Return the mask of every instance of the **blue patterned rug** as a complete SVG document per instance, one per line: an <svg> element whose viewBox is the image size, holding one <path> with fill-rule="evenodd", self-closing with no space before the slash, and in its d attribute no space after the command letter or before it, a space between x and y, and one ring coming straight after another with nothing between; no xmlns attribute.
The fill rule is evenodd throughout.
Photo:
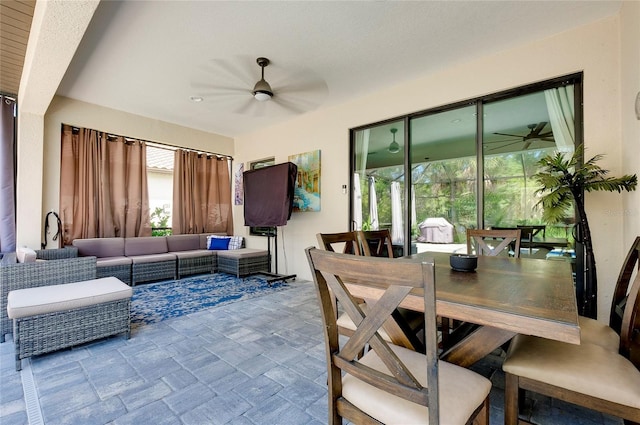
<svg viewBox="0 0 640 425"><path fill-rule="evenodd" d="M251 276L242 279L222 272L209 275L200 275L174 280L139 285L134 287L131 308L131 321L133 325L156 323L169 318L181 316L209 308L265 295L289 288L289 284L281 281L273 282L270 287L265 278L259 275Z"/></svg>

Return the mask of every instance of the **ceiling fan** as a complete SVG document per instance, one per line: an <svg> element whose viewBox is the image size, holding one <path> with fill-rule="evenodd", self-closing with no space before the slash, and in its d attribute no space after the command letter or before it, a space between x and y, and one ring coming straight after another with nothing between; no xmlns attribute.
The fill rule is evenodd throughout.
<svg viewBox="0 0 640 425"><path fill-rule="evenodd" d="M530 132L525 135L519 135L506 133L494 132L495 135L508 136L512 139L499 140L488 142L486 143L498 143L511 142L489 150L494 150L506 147L515 144L524 142L521 150L527 150L535 140L554 143L553 133L551 130L544 132L541 131L547 126L548 122L542 122L526 125Z"/></svg>
<svg viewBox="0 0 640 425"><path fill-rule="evenodd" d="M264 56L249 60L249 56L238 56L227 60L218 59L212 60L200 68L192 80L191 87L197 91L197 95L201 97L214 108L223 108L239 114L251 113L256 116L267 115L275 115L279 113L292 114L300 114L317 108L329 92L326 83L311 70L292 66L280 66ZM260 79L256 82L257 75L254 70L256 62L260 69ZM267 82L265 76L265 69L268 65L272 68Z"/></svg>

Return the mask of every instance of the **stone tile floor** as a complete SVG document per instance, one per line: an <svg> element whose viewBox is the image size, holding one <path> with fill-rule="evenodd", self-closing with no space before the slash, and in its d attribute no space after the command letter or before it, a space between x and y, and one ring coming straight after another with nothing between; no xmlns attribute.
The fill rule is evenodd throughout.
<svg viewBox="0 0 640 425"><path fill-rule="evenodd" d="M33 358L30 362L44 424L155 424L216 424L247 425L256 424L317 425L326 423L326 376L319 310L311 282L293 281L289 290L220 307L134 329L130 340L117 336L76 348ZM0 343L0 424L6 425L29 424L21 376L14 368L13 342ZM529 418L539 425L598 424L623 424L620 420L542 397L527 400ZM503 379L498 358L491 358L477 365L476 370L490 377L494 383L491 398L491 424L503 424Z"/></svg>

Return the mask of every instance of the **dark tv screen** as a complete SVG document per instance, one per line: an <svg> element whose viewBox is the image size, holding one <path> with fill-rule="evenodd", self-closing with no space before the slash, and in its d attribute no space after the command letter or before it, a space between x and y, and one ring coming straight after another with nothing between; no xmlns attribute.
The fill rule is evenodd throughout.
<svg viewBox="0 0 640 425"><path fill-rule="evenodd" d="M246 226L282 226L286 224L292 213L294 188L297 174L297 166L290 162L243 172L244 196L244 217Z"/></svg>

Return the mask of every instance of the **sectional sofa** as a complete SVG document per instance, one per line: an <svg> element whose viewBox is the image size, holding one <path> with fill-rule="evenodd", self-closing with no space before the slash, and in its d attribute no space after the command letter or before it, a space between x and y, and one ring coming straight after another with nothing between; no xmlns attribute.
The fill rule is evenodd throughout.
<svg viewBox="0 0 640 425"><path fill-rule="evenodd" d="M235 249L224 250L207 249L207 240L209 236L227 238L225 234L187 234L159 237L110 238L75 239L72 245L78 249L79 256L95 256L97 260L97 277L114 276L133 286L140 282L165 279L174 279L193 274L204 273L212 273L218 271L235 274L239 277L250 272L268 269L268 251L244 248L244 239L238 236L232 237ZM227 259L220 270L218 267L218 257ZM246 264L251 264L251 270L246 269Z"/></svg>

